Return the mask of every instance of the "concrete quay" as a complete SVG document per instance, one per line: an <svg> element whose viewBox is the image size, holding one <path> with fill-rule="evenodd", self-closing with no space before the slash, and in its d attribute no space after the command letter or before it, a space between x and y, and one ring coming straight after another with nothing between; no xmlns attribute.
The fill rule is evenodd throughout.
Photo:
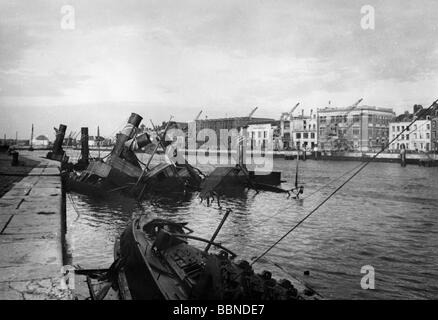
<svg viewBox="0 0 438 320"><path fill-rule="evenodd" d="M65 225L65 194L63 195L62 183L59 169L60 163L46 159L36 157L30 152L20 151L20 159L26 158L39 163L19 181L15 183L11 189L0 198L0 299L14 300L41 299L71 299L72 295L67 286L61 286L63 259L63 246L66 229ZM0 168L0 172L4 175L13 175L11 168L5 173L4 168Z"/></svg>

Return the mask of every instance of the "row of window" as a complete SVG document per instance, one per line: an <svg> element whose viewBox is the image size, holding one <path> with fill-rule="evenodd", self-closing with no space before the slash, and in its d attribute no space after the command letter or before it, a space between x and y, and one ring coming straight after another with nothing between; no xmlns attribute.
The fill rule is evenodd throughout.
<svg viewBox="0 0 438 320"><path fill-rule="evenodd" d="M262 138L262 131L258 131L258 135L257 133L258 138ZM252 131L251 134L252 139L256 138L255 137L255 133L257 132ZM267 138L267 131L263 131L263 138Z"/></svg>
<svg viewBox="0 0 438 320"><path fill-rule="evenodd" d="M327 118L330 118L330 123L334 123L347 122L348 120L348 116L346 115L339 115L330 117L324 116L320 116L319 119L320 123L324 124L327 123ZM368 121L369 123L388 124L390 120L390 118L386 116L370 115L368 115ZM360 119L361 115L353 115L353 122L358 123L356 122L360 122Z"/></svg>
<svg viewBox="0 0 438 320"><path fill-rule="evenodd" d="M395 126L394 124L392 127L392 131L400 132L404 130L405 130L405 126L404 125L400 126ZM429 130L430 130L430 125L428 122L426 125L426 129ZM417 130L417 125L414 124L412 130ZM433 127L435 126L434 121L431 123L433 123ZM420 125L421 128L424 125ZM409 132L409 129L408 130Z"/></svg>
<svg viewBox="0 0 438 320"><path fill-rule="evenodd" d="M303 138L304 139L308 139L309 137L309 133L305 132L303 134L299 133L296 133L296 139L301 139L301 135ZM310 138L313 139L315 139L315 133L313 132L310 133Z"/></svg>
<svg viewBox="0 0 438 320"><path fill-rule="evenodd" d="M331 134L335 134L339 133L340 134L347 135L347 133L350 129L345 128L341 128L336 130L336 128L330 128L332 129L322 127L319 131L320 136L323 136L326 132L327 129ZM376 136L383 137L389 136L388 135L388 131L384 129L374 129L373 131L369 130L369 134L372 135L372 132L375 132ZM352 129L352 133L355 137L356 136L360 135L360 128L358 127L353 127Z"/></svg>
<svg viewBox="0 0 438 320"><path fill-rule="evenodd" d="M421 150L430 151L430 144L428 143L413 143L413 150ZM395 149L400 149L403 144L406 149L409 149L409 144L399 143L397 143L392 145L392 149L397 148Z"/></svg>
<svg viewBox="0 0 438 320"><path fill-rule="evenodd" d="M398 138L401 140L409 140L409 134L403 134ZM418 139L423 139L423 136L420 132L418 135ZM413 133L413 139L417 139L417 133ZM426 133L426 139L430 139L430 133ZM395 137L398 136L394 133L393 132L392 138L395 139ZM435 132L432 133L432 138L435 138Z"/></svg>
<svg viewBox="0 0 438 320"><path fill-rule="evenodd" d="M312 130L310 129L316 130L316 124L310 124L307 126L305 119L303 122L303 129L306 130ZM290 123L289 121L285 121L283 127L285 131L288 131L290 128Z"/></svg>

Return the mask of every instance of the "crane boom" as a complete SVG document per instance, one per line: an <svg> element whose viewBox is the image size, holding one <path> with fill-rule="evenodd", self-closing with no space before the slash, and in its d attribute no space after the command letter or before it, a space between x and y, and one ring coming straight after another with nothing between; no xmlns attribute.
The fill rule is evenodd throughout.
<svg viewBox="0 0 438 320"><path fill-rule="evenodd" d="M196 120L194 121L198 120L203 111L201 110L195 118L194 120Z"/></svg>
<svg viewBox="0 0 438 320"><path fill-rule="evenodd" d="M347 116L352 112L352 111L356 109L359 104L363 101L363 98L362 98L357 101L357 102L350 106L351 109L344 115ZM336 136L338 137L337 141L341 141L344 137L344 135L341 130L341 133L338 128L336 124ZM355 121L352 121L345 127L341 129L345 132L347 132L353 126L354 122Z"/></svg>
<svg viewBox="0 0 438 320"><path fill-rule="evenodd" d="M299 101L290 111L289 113L285 112L284 111L281 115L281 120L287 120L288 117L290 121L291 119L292 121L292 114L300 104Z"/></svg>
<svg viewBox="0 0 438 320"><path fill-rule="evenodd" d="M363 99L363 98L360 98L360 99L350 107L355 108L360 104L361 101L362 103Z"/></svg>
<svg viewBox="0 0 438 320"><path fill-rule="evenodd" d="M351 108L346 112L345 111L344 117L347 117L352 111L356 109L359 104L363 101L363 98L360 98L360 99L350 106L347 108ZM335 123L334 126L334 128L336 132L336 136L339 136L338 127L338 123ZM342 129L347 130L352 127L352 126L354 122L352 122L345 128ZM329 135L328 140L330 140L333 138L330 136Z"/></svg>
<svg viewBox="0 0 438 320"><path fill-rule="evenodd" d="M291 110L289 113L290 117L292 117L292 114L297 108L300 104L300 102L298 102Z"/></svg>
<svg viewBox="0 0 438 320"><path fill-rule="evenodd" d="M350 108L352 108L345 114L347 115L357 107L363 100L363 98L360 98L359 100L349 107Z"/></svg>
<svg viewBox="0 0 438 320"><path fill-rule="evenodd" d="M252 116L258 108L259 107L255 107L250 113L248 117L251 118Z"/></svg>

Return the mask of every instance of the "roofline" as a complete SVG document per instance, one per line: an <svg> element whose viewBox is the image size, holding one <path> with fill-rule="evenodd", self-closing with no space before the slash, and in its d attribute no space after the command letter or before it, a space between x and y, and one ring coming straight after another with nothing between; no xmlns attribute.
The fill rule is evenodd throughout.
<svg viewBox="0 0 438 320"><path fill-rule="evenodd" d="M347 111L362 110L360 111L366 110L371 111L388 112L394 114L396 114L395 113L392 108L387 108L371 106L359 106L357 107L350 107L332 108L328 108L328 107L321 109L317 109L317 112L332 112Z"/></svg>
<svg viewBox="0 0 438 320"><path fill-rule="evenodd" d="M251 117L245 116L247 117L235 117L221 118L205 119L201 119L195 120L193 121L199 122L204 121L202 122L221 121L227 121L240 120L259 121L276 121L275 119L269 118L263 118Z"/></svg>

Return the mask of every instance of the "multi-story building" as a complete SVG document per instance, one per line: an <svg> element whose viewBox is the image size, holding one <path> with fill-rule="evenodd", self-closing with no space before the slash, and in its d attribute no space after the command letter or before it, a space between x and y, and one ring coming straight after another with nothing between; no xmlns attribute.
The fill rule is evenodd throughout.
<svg viewBox="0 0 438 320"><path fill-rule="evenodd" d="M404 134L402 134L389 146L389 150L390 150L394 151L399 150L404 147L407 150L411 150L410 142L411 142L413 137L410 132L410 130L406 130ZM396 136L400 134L403 130L408 127L411 122L411 121L405 122L407 121L399 121L395 122L390 122L389 125L389 137L391 140L396 138Z"/></svg>
<svg viewBox="0 0 438 320"><path fill-rule="evenodd" d="M247 134L249 142L249 146L255 149L259 149L263 151L266 150L274 150L274 136L278 126L277 122L261 122L259 123L255 123L247 125Z"/></svg>
<svg viewBox="0 0 438 320"><path fill-rule="evenodd" d="M311 109L310 116L305 116L303 110L301 115L287 118L282 118L280 121L280 133L282 138L283 144L283 149L313 149L317 144L317 115Z"/></svg>
<svg viewBox="0 0 438 320"><path fill-rule="evenodd" d="M396 117L390 125L390 138L393 139L400 135L390 146L390 150L399 150L403 144L406 149L414 151L427 152L438 150L438 109L436 106L430 109L425 109L420 105L413 105L413 113L406 112ZM416 121L403 133L400 133L411 124L415 117Z"/></svg>
<svg viewBox="0 0 438 320"><path fill-rule="evenodd" d="M354 150L363 152L377 150L381 149L384 145L388 143L389 129L389 122L396 116L391 108L380 108L373 106L356 106L358 107L336 108L330 108L318 109L318 145L321 150L339 150L344 151L348 150L352 151Z"/></svg>
<svg viewBox="0 0 438 320"><path fill-rule="evenodd" d="M390 122L390 139L394 139L400 134L402 134L390 145L389 149L395 151L401 149L404 144L405 149L415 151L427 152L431 151L431 119L426 119L424 120L417 120L412 126L408 128L412 121L406 121ZM407 129L404 133L400 133L405 129Z"/></svg>
<svg viewBox="0 0 438 320"><path fill-rule="evenodd" d="M431 147L433 151L438 151L438 117L435 117L431 119Z"/></svg>
<svg viewBox="0 0 438 320"><path fill-rule="evenodd" d="M200 120L196 120L188 123L188 134L189 140L196 139L196 148L207 143L208 143L210 149L229 149L232 145L231 136L227 136L232 130L236 130L236 132L241 128L253 124L264 122L275 122L275 119L264 118L242 117L232 117L228 118L210 119ZM189 141L189 148L192 148L191 143L194 143ZM227 141L223 141L226 137Z"/></svg>

